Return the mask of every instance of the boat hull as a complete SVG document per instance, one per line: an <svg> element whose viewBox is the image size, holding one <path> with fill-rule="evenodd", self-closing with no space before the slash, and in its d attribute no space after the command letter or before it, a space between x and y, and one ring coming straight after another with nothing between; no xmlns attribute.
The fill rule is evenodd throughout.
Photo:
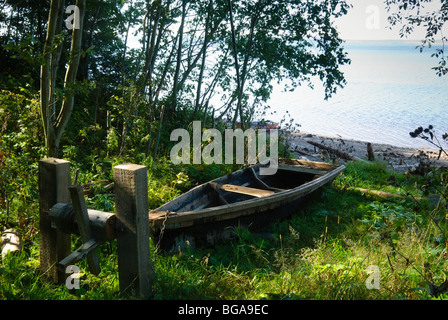
<svg viewBox="0 0 448 320"><path fill-rule="evenodd" d="M236 238L239 229L247 229L251 231L256 232L261 230L272 222L279 221L285 219L299 211L301 206L306 202L310 195L303 197L270 209L256 211L252 215L243 214L238 217L220 221L196 224L189 227L170 229L165 229L163 235L162 241L160 243L160 249L169 252L173 252L184 249L188 247L193 248L201 247L202 248L209 247L223 242L232 240ZM154 238L154 242L158 243L160 234L159 232Z"/></svg>
<svg viewBox="0 0 448 320"><path fill-rule="evenodd" d="M178 248L212 246L224 240L234 239L237 228L247 228L254 231L259 230L274 221L283 219L299 211L300 207L312 193L329 183L344 170L344 166L321 165L325 168L317 171L311 167L320 163L300 161L300 165L292 164L282 168L282 175L275 177L261 177L267 181L276 184L270 191L251 188L256 184L270 188L267 184L259 179L255 170L259 169L259 165L233 173L232 176L222 177L197 187L157 209L150 212L150 227L155 243L159 243L160 248L169 251L178 250ZM235 183L230 186L222 183L229 182ZM247 170L253 170L252 177ZM276 187L290 187L284 190ZM215 189L221 187L220 194ZM222 193L228 198L223 200ZM208 207L202 207L207 201ZM244 184L250 187L240 187ZM294 172L298 170L305 172ZM215 191L211 192L213 186Z"/></svg>

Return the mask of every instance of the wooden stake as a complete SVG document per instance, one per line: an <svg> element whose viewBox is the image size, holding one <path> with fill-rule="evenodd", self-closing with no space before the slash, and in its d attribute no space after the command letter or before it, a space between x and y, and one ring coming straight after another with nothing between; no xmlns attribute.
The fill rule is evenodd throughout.
<svg viewBox="0 0 448 320"><path fill-rule="evenodd" d="M151 292L152 275L153 267L150 257L149 234L147 167L131 164L123 164L113 168L114 179L116 216L117 216L117 242L120 292L129 292L143 298L148 298Z"/></svg>
<svg viewBox="0 0 448 320"><path fill-rule="evenodd" d="M74 209L75 217L83 243L87 243L89 241L93 239L87 208L84 197L82 187L78 184L75 185L71 186L70 185L69 189L71 196L72 204ZM87 260L89 267L90 272L95 275L99 274L101 270L98 257L95 249L87 254Z"/></svg>
<svg viewBox="0 0 448 320"><path fill-rule="evenodd" d="M63 283L66 277L65 273L60 271L55 267L58 261L70 254L70 236L51 227L51 221L49 217L49 211L53 205L60 202L65 203L71 202L68 190L70 183L70 162L64 160L53 158L47 158L39 161L39 215L40 243L40 267L45 277L49 280L55 283Z"/></svg>
<svg viewBox="0 0 448 320"><path fill-rule="evenodd" d="M372 145L371 143L367 143L367 150L368 160L370 161L374 161L375 159L375 158Z"/></svg>
<svg viewBox="0 0 448 320"><path fill-rule="evenodd" d="M79 248L66 257L62 260L58 262L58 268L61 270L65 272L66 268L70 265L73 265L85 258L87 255L87 259L92 253L96 253L96 248L102 243L93 239L91 239L86 242Z"/></svg>

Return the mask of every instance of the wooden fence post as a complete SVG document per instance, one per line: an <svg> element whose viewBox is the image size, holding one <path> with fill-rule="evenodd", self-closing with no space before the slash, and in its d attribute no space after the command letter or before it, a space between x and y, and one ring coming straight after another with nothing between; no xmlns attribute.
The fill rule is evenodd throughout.
<svg viewBox="0 0 448 320"><path fill-rule="evenodd" d="M51 222L49 216L49 211L54 204L59 203L70 203L69 189L70 181L70 162L64 160L53 158L47 158L39 161L39 217L40 239L40 266L42 271L49 280L55 283L62 283L66 277L64 271L58 271L56 264L70 253L70 235L57 230L51 227Z"/></svg>
<svg viewBox="0 0 448 320"><path fill-rule="evenodd" d="M132 164L125 164L113 167L115 198L115 211L117 219L117 243L119 275L119 284L121 292L129 292L142 298L148 298L151 292L151 287L153 271L153 265L150 256L149 232L147 168L144 166Z"/></svg>

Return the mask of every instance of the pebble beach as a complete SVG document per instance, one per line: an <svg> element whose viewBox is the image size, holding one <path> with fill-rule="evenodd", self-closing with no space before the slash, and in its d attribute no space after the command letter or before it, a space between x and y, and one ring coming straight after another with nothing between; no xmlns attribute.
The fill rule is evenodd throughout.
<svg viewBox="0 0 448 320"><path fill-rule="evenodd" d="M299 132L289 134L288 138L289 148L293 153L296 158L301 159L315 161L331 161L341 163L354 159L368 160L368 155L367 148L369 141L359 141ZM448 168L448 158L443 152L438 160L439 151L431 148L428 143L428 148L418 148L420 149L398 147L392 145L371 143L371 145L375 159L384 162L389 169L396 172L409 172L417 170L422 162L433 167L444 167ZM329 148L327 149L321 148L315 145L321 145ZM338 150L337 154L332 150Z"/></svg>

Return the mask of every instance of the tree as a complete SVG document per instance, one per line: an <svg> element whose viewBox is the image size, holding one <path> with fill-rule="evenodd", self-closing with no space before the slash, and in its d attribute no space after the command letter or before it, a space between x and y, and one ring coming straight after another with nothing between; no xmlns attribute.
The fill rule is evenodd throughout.
<svg viewBox="0 0 448 320"><path fill-rule="evenodd" d="M182 51L184 43L183 44L184 32L184 28L187 9L187 0L182 0L182 9L181 20L178 33L178 46L177 53L176 66L174 76L173 86L171 100L172 100L171 105L171 111L175 111L177 106L177 100L178 96L177 95L179 87L179 76L182 59Z"/></svg>
<svg viewBox="0 0 448 320"><path fill-rule="evenodd" d="M15 85L20 82L22 86L28 85L38 90L39 86L39 77L40 65L37 61L42 52L42 46L45 40L45 22L48 17L48 5L43 5L41 0L9 0L7 1L1 1L0 12L0 81L3 86L15 91L17 88L7 83L8 79L15 78Z"/></svg>
<svg viewBox="0 0 448 320"><path fill-rule="evenodd" d="M62 44L61 33L63 26L64 4L64 0L52 0L50 6L46 38L43 51L43 56L41 70L40 95L40 107L45 137L45 141L48 157L57 157L61 138L67 125L73 110L75 91L75 82L81 55L81 49L83 26L83 20L85 9L85 0L77 0L76 3L78 10L74 15L70 52L66 70L61 101L56 97L57 73L59 62L62 52ZM55 105L61 105L58 110Z"/></svg>
<svg viewBox="0 0 448 320"><path fill-rule="evenodd" d="M448 74L448 67L444 48L448 38L444 33L448 20L448 2L443 0L439 1L427 0L385 0L386 7L390 15L388 19L391 26L401 25L399 32L400 37L405 37L413 33L416 27L424 26L426 33L419 47L421 53L425 47L431 48L439 41L443 44L439 47L436 47L432 56L439 59L438 66L433 67L439 77Z"/></svg>
<svg viewBox="0 0 448 320"><path fill-rule="evenodd" d="M316 0L304 1L278 0L237 1L228 0L230 27L228 33L221 39L223 46L229 46L233 52L233 63L236 75L232 79L228 77L223 79L223 84L235 83L233 92L221 117L233 109L233 124L239 117L243 126L257 106L267 101L272 91L272 81L289 80L291 90L304 82L309 82L311 76L317 76L323 82L327 98L337 91L337 87L344 86L345 80L339 67L349 62L343 49L342 42L334 25L333 19L347 13L348 5L343 1ZM233 104L237 105L232 109Z"/></svg>
<svg viewBox="0 0 448 320"><path fill-rule="evenodd" d="M235 124L238 119L245 127L257 109L264 107L270 97L274 81L287 81L291 90L316 76L322 80L328 97L346 82L338 67L349 62L336 29L333 25L333 19L347 12L348 6L344 1L328 0L295 1L291 0L174 0L160 1L142 0L136 1L106 0L78 1L85 6L83 12L85 28L73 30L69 54L65 54L68 44L63 29L64 0L51 0L41 71L41 109L48 155L57 155L63 133L72 138L79 134L79 125L95 130L105 123L97 122L109 110L112 114L114 131L120 144L117 149L122 154L130 144L144 145L145 153L149 154L154 137L160 137L160 130L168 131L173 127L184 126L198 117L205 120L203 111L214 113L220 118L227 117ZM140 47L130 48L126 45L133 29L140 40ZM221 96L224 104L218 109L212 96ZM86 84L91 84L94 89L81 96ZM79 107L73 110L75 94Z"/></svg>

